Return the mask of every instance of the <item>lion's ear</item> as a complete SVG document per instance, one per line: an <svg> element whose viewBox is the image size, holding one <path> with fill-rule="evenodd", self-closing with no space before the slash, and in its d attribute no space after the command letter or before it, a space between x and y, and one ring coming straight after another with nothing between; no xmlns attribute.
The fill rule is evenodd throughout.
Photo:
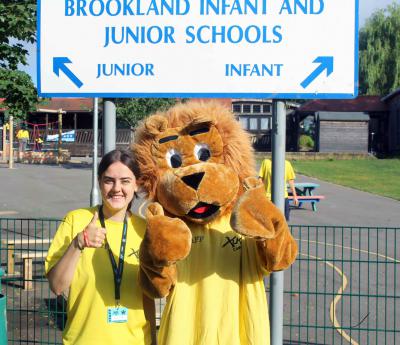
<svg viewBox="0 0 400 345"><path fill-rule="evenodd" d="M153 115L148 118L145 122L145 127L147 132L155 136L165 131L166 131L168 125L168 121L164 116L158 115Z"/></svg>

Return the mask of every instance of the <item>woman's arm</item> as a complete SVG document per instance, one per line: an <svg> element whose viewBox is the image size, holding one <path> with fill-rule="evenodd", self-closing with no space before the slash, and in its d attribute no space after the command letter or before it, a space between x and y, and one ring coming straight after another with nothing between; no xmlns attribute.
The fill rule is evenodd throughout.
<svg viewBox="0 0 400 345"><path fill-rule="evenodd" d="M50 270L47 275L49 281L50 289L57 295L59 295L70 287L82 250L86 247L94 248L98 248L102 246L105 238L106 230L96 225L98 214L96 211L91 221L84 230L76 235L58 262ZM88 234L86 240L84 238L84 233Z"/></svg>
<svg viewBox="0 0 400 345"><path fill-rule="evenodd" d="M84 247L83 231L76 236L68 247L64 254L54 267L48 272L47 277L49 281L50 288L57 296L69 288L72 281L75 270L81 254L81 248L85 248Z"/></svg>
<svg viewBox="0 0 400 345"><path fill-rule="evenodd" d="M299 203L298 200L295 186L294 181L293 179L292 179L288 181L293 198L294 205L297 206L298 206Z"/></svg>

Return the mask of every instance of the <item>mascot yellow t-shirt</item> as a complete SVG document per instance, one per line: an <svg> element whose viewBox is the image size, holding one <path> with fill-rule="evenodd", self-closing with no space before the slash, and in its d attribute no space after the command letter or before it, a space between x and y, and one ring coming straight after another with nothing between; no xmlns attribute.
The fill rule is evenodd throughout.
<svg viewBox="0 0 400 345"><path fill-rule="evenodd" d="M128 221L127 239L125 254L125 261L121 287L121 299L120 304L128 309L128 323L107 323L107 307L115 307L113 272L108 252L105 248L84 248L80 258L71 285L68 298L67 321L63 336L63 344L80 345L96 344L119 345L124 344L137 345L150 344L150 325L146 320L143 309L143 295L137 279L139 266L138 257L138 252L140 244L145 232L145 224L143 220L135 216L131 216ZM96 208L75 210L67 214L56 233L48 253L45 264L46 274L57 263L75 236L84 229L91 220ZM123 223L115 222L106 220L107 240L118 264L123 227Z"/></svg>
<svg viewBox="0 0 400 345"><path fill-rule="evenodd" d="M168 301L163 313L159 334L159 345L264 345L269 344L269 322L263 280L264 273L258 257L255 240L243 237L232 230L229 224L229 217L225 217L217 221L204 226L196 225L191 226L192 236L192 246L189 256L177 264L178 281L168 297Z"/></svg>

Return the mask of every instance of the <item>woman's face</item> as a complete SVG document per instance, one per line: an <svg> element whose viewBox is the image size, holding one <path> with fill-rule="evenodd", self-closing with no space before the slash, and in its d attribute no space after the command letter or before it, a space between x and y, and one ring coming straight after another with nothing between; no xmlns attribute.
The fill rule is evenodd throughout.
<svg viewBox="0 0 400 345"><path fill-rule="evenodd" d="M103 205L111 211L119 211L123 209L127 210L128 204L132 201L134 194L137 190L136 178L131 170L127 166L120 162L115 162L109 166L107 170L103 174L99 182L102 195Z"/></svg>

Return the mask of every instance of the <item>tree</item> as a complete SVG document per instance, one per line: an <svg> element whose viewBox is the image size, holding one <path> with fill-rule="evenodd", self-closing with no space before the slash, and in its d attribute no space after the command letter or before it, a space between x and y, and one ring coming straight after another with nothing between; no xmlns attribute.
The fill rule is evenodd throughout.
<svg viewBox="0 0 400 345"><path fill-rule="evenodd" d="M385 95L400 87L400 5L394 2L385 9L376 11L367 21L365 25L360 31L360 86L359 88L360 94L373 95Z"/></svg>
<svg viewBox="0 0 400 345"><path fill-rule="evenodd" d="M37 103L37 95L36 90L29 75L21 71L14 71L3 69L0 72L0 93L5 99L3 102L7 109L7 115L13 115L15 118L24 119L28 111L32 110Z"/></svg>
<svg viewBox="0 0 400 345"><path fill-rule="evenodd" d="M2 0L0 3L0 97L5 99L4 104L8 109L7 113L18 118L24 118L29 110L33 110L37 100L37 93L30 77L27 73L23 72L17 70L19 64L26 65L27 61L26 59L28 52L24 47L23 42L27 42L34 43L36 32L36 1L30 0Z"/></svg>
<svg viewBox="0 0 400 345"><path fill-rule="evenodd" d="M137 126L138 122L144 118L148 115L159 110L164 110L177 102L177 99L155 98L128 98L124 99L116 99L117 115L118 119L122 120L129 126L133 128Z"/></svg>

